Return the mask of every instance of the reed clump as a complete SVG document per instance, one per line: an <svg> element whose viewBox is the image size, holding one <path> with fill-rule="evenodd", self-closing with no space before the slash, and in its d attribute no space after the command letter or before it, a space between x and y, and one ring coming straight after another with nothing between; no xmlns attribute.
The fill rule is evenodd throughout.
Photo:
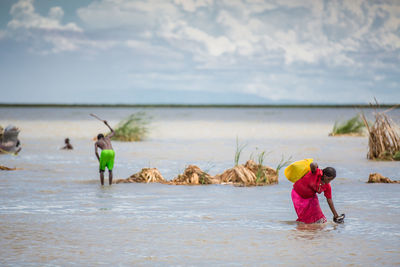
<svg viewBox="0 0 400 267"><path fill-rule="evenodd" d="M278 172L277 170L267 166L265 166L259 163L258 164L252 160L248 160L244 166L246 168L252 171L256 176L256 185L273 184L277 184L278 182Z"/></svg>
<svg viewBox="0 0 400 267"><path fill-rule="evenodd" d="M369 176L368 182L366 183L400 183L400 181L391 180L390 178L385 177L382 175L378 173L371 173Z"/></svg>
<svg viewBox="0 0 400 267"><path fill-rule="evenodd" d="M362 114L362 118L367 129L369 137L369 147L367 155L367 158L373 160L400 160L400 139L398 127L386 114L387 111L381 112L375 111L375 121L372 126L369 126L366 119L364 114Z"/></svg>
<svg viewBox="0 0 400 267"><path fill-rule="evenodd" d="M129 178L125 179L119 179L115 182L118 184L119 183L166 183L166 181L157 168L143 168L141 171L130 176Z"/></svg>
<svg viewBox="0 0 400 267"><path fill-rule="evenodd" d="M147 135L149 131L148 126L150 120L149 116L147 116L145 112L139 112L132 114L128 117L120 122L118 124L115 130L115 134L112 138L112 140L132 142L130 141L142 141Z"/></svg>
<svg viewBox="0 0 400 267"><path fill-rule="evenodd" d="M273 169L269 167L258 164L252 160L248 160L245 165L237 165L232 168L225 171L221 174L216 175L215 179L219 180L221 183L238 185L239 186L252 186L263 185L274 184L278 183L278 173Z"/></svg>
<svg viewBox="0 0 400 267"><path fill-rule="evenodd" d="M340 136L344 135L355 136L361 136L364 134L365 130L365 125L362 119L359 114L355 116L346 121L342 122L336 121L333 127L333 128L332 132L328 135L333 136Z"/></svg>
<svg viewBox="0 0 400 267"><path fill-rule="evenodd" d="M190 165L184 170L183 174L180 174L171 181L167 183L177 185L198 185L203 184L201 185L212 184L216 184L220 183L219 180L215 179L214 177L203 171L197 166L193 165Z"/></svg>

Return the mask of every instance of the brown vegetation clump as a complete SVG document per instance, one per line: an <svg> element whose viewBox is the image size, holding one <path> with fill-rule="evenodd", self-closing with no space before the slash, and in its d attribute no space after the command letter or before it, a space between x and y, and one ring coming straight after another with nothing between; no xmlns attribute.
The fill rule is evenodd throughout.
<svg viewBox="0 0 400 267"><path fill-rule="evenodd" d="M383 112L375 112L375 120L374 124L370 128L363 113L362 116L364 123L368 131L369 137L369 148L367 156L368 159L389 160L400 160L399 156L400 152L400 137L398 132L398 128L390 118Z"/></svg>
<svg viewBox="0 0 400 267"><path fill-rule="evenodd" d="M369 183L400 183L400 181L395 181L388 178L378 173L371 173L369 176L368 184Z"/></svg>
<svg viewBox="0 0 400 267"><path fill-rule="evenodd" d="M269 167L258 164L251 160L248 160L245 165L238 165L232 168L227 170L221 174L215 176L215 178L220 180L222 184L223 183L229 183L237 185L250 186L271 184L278 183L278 176L276 170Z"/></svg>
<svg viewBox="0 0 400 267"><path fill-rule="evenodd" d="M11 168L4 166L0 165L0 170L5 170L9 171L14 170L18 170L15 168Z"/></svg>
<svg viewBox="0 0 400 267"><path fill-rule="evenodd" d="M214 177L203 171L198 167L194 165L189 165L182 174L180 174L175 178L171 181L170 180L169 184L180 185L191 185L208 184L212 184L219 183L219 180L214 179Z"/></svg>
<svg viewBox="0 0 400 267"><path fill-rule="evenodd" d="M125 179L120 179L116 181L117 185L119 183L166 183L166 181L157 168L143 168L141 171L130 176L129 178Z"/></svg>
<svg viewBox="0 0 400 267"><path fill-rule="evenodd" d="M277 184L278 182L278 171L270 167L255 163L253 160L248 160L245 165L245 167L251 170L256 175L257 179L257 183L266 184Z"/></svg>
<svg viewBox="0 0 400 267"><path fill-rule="evenodd" d="M245 165L238 165L225 171L221 174L214 176L214 177L203 171L197 166L193 165L189 165L182 174L180 174L171 181L166 181L161 174L156 168L144 168L139 172L126 179L119 179L114 183L159 183L175 185L193 185L216 184L232 184L238 186L252 186L274 184L278 183L278 174L276 170L269 167L258 164L251 160L248 160Z"/></svg>

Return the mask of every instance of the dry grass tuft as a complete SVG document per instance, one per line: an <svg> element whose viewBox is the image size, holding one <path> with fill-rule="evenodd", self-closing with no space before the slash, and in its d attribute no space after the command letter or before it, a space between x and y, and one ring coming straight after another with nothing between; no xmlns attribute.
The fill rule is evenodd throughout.
<svg viewBox="0 0 400 267"><path fill-rule="evenodd" d="M190 185L209 184L215 184L219 183L219 180L214 179L214 177L203 171L197 166L193 165L189 165L185 170L183 174L179 174L176 178L169 182L169 184L180 185Z"/></svg>
<svg viewBox="0 0 400 267"><path fill-rule="evenodd" d="M119 179L115 182L118 184L119 183L166 183L166 181L157 168L143 168L141 171L133 175L126 179Z"/></svg>
<svg viewBox="0 0 400 267"><path fill-rule="evenodd" d="M398 126L387 116L386 112L379 112L375 111L375 121L371 128L368 124L364 114L362 114L362 118L366 127L368 131L369 139L369 150L367 156L368 159L387 160L396 160L400 151L400 138L398 130ZM375 108L380 107L376 103Z"/></svg>
<svg viewBox="0 0 400 267"><path fill-rule="evenodd" d="M400 181L395 181L388 178L378 173L371 173L369 176L368 184L369 183L400 183Z"/></svg>

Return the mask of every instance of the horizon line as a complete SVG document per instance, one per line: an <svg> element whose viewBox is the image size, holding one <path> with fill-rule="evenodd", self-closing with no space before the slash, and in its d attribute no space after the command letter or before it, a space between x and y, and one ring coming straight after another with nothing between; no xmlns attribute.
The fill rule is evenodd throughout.
<svg viewBox="0 0 400 267"><path fill-rule="evenodd" d="M158 103L144 104L97 104L81 103L77 104L63 103L0 103L0 108L9 107L11 108L16 107L22 107L20 108L29 107L44 107L55 107L66 108L70 107L75 108L98 107L109 108L126 108L130 107L135 108L374 108L378 107L383 108L390 108L400 106L400 104L380 104L376 105L371 103L367 104L354 103L350 104L303 104L234 104L236 103L228 104L162 104Z"/></svg>

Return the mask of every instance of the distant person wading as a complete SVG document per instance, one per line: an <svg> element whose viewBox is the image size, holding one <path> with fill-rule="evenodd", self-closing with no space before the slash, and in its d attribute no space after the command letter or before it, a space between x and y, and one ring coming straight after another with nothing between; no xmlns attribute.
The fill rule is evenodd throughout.
<svg viewBox="0 0 400 267"><path fill-rule="evenodd" d="M71 139L67 138L63 141L65 142L65 146L60 149L67 150L72 150L73 148L74 147L70 144L70 140Z"/></svg>

